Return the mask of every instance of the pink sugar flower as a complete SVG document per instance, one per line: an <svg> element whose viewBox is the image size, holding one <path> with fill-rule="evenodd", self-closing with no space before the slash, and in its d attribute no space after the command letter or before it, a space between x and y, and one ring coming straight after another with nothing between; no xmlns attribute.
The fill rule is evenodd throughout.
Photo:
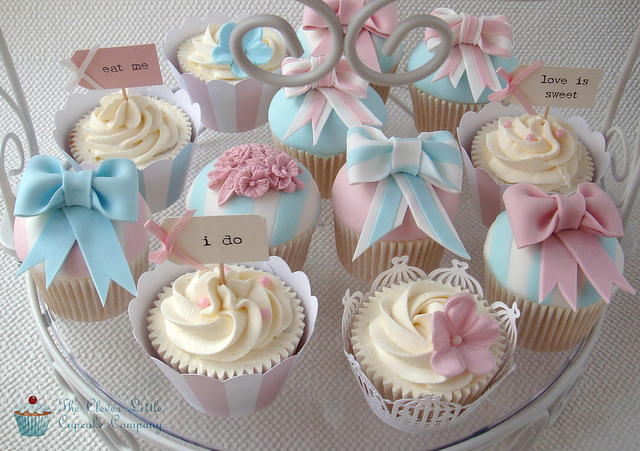
<svg viewBox="0 0 640 451"><path fill-rule="evenodd" d="M296 160L283 153L275 156L270 156L266 158L265 163L268 169L275 175L280 178L293 178L299 174L300 170Z"/></svg>
<svg viewBox="0 0 640 451"><path fill-rule="evenodd" d="M438 373L444 376L451 377L461 374L466 370L474 374L484 374L490 372L495 364L495 357L489 349L499 336L500 328L498 321L493 317L477 314L477 305L472 295L468 293L461 293L448 299L444 307L444 311L434 313L432 319L432 334L433 352L431 358L432 368Z"/></svg>
<svg viewBox="0 0 640 451"><path fill-rule="evenodd" d="M265 194L269 187L269 178L266 170L258 166L251 166L244 168L237 173L237 177L235 185L235 189L236 193L247 197L258 198Z"/></svg>

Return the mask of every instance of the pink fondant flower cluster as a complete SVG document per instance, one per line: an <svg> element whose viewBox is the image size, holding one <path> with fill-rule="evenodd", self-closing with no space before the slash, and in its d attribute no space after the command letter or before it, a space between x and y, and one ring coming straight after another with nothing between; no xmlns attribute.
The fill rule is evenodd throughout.
<svg viewBox="0 0 640 451"><path fill-rule="evenodd" d="M302 171L296 160L285 153L265 145L252 143L229 148L214 164L214 169L208 173L209 181L207 185L210 189L220 189L218 197L218 204L221 205L234 195L256 198L263 196L270 188L290 193L305 188L305 184L297 177Z"/></svg>
<svg viewBox="0 0 640 451"><path fill-rule="evenodd" d="M432 368L438 373L444 376L453 377L468 371L474 374L484 374L490 372L495 364L495 357L489 348L498 338L500 331L499 322L494 318L489 316L477 314L477 303L470 293L461 293L448 299L444 307L444 311L434 313L432 319L432 334L433 352L431 358Z"/></svg>

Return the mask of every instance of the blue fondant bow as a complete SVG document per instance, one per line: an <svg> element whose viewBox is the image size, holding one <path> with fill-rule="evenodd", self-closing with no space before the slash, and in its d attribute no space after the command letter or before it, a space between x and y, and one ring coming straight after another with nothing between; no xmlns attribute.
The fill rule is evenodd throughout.
<svg viewBox="0 0 640 451"><path fill-rule="evenodd" d="M459 148L452 134L445 131L421 133L418 138L411 139L387 138L379 129L368 126L356 126L349 129L347 137L347 173L350 184L377 182L377 187L353 259L360 255L375 242L402 224L408 207L417 225L426 235L453 252L465 258L469 257L433 187L449 192L460 193L462 183L462 161Z"/></svg>
<svg viewBox="0 0 640 451"><path fill-rule="evenodd" d="M36 242L25 259L18 272L20 274L44 260L47 288L62 266L73 244L77 241L101 300L104 306L111 279L132 293L136 294L136 286L111 220L134 222L138 220L138 176L136 166L132 161L120 159L106 159L96 171L66 171L59 159L51 156L37 155L31 159L23 175L16 200L14 214L19 217L29 217L49 213Z"/></svg>

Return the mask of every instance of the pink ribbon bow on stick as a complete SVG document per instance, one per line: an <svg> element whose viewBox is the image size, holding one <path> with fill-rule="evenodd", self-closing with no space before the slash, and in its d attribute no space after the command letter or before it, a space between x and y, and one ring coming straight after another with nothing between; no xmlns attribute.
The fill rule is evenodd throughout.
<svg viewBox="0 0 640 451"><path fill-rule="evenodd" d="M312 125L313 137L313 145L316 145L323 128L332 111L336 112L347 128L364 124L378 126L382 125L373 112L368 109L360 99L366 97L368 83L354 72L349 66L346 59L342 58L337 64L335 69L311 85L284 88L285 97L289 98L306 95L300 109L287 130L283 139L286 139L310 121ZM282 75L293 75L308 72L319 66L326 56L305 58L285 58L282 64Z"/></svg>
<svg viewBox="0 0 640 451"><path fill-rule="evenodd" d="M193 216L196 210L188 210L175 225L169 233L153 220L147 221L144 226L150 233L161 241L161 249L153 252L149 255L149 261L158 264L165 262L172 254L180 261L197 269L206 270L210 269L190 257L174 245L178 238Z"/></svg>
<svg viewBox="0 0 640 451"><path fill-rule="evenodd" d="M540 267L539 302L543 301L556 285L572 309L577 310L577 284L579 267L592 285L605 301L609 302L611 294L611 284L631 293L635 292L598 241L595 236L610 237L620 237L624 234L622 223L616 205L605 192L593 183L584 183L579 185L576 193L566 196L555 194L549 196L542 189L530 184L517 184L508 188L503 195L504 202L517 247L521 248L537 243L541 243L541 262Z"/></svg>
<svg viewBox="0 0 640 451"><path fill-rule="evenodd" d="M398 15L397 6L394 2L375 12L365 23L358 35L356 41L356 48L362 61L373 70L380 71L376 50L373 43L372 34L387 38L398 26ZM320 39L308 42L312 49L311 56L328 55L331 48L331 35L325 22L315 10L305 6L303 13L303 21L302 30L307 31L321 31ZM343 26L343 31L348 26L354 15L370 0L324 0L337 16Z"/></svg>
<svg viewBox="0 0 640 451"><path fill-rule="evenodd" d="M458 14L449 8L437 8L431 14L445 21L452 30L454 38L452 51L446 61L434 75L433 82L449 76L453 86L457 87L461 78L466 72L472 94L475 102L479 98L486 87L496 90L501 88L493 63L490 58L491 55L506 57L510 57L512 48L512 30L507 18L501 15L491 16L475 16L468 14ZM427 28L425 32L425 45L429 51L434 51L441 43L440 37L434 29Z"/></svg>
<svg viewBox="0 0 640 451"><path fill-rule="evenodd" d="M505 99L511 95L513 95L529 114L536 115L537 113L522 91L517 86L544 64L542 61L538 61L527 67L514 77L502 67L495 72L507 82L506 88L495 92L489 95L488 99L492 102L499 102Z"/></svg>

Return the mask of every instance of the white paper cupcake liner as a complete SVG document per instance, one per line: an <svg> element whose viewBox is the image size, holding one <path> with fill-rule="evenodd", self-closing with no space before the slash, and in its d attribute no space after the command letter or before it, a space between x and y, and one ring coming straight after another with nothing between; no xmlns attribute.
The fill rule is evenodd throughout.
<svg viewBox="0 0 640 451"><path fill-rule="evenodd" d="M320 157L315 155L287 145L281 141L273 134L274 148L284 151L289 155L294 158L307 168L318 186L322 198L327 199L331 198L331 190L335 179L340 169L346 162L346 146L345 152L335 155L327 157Z"/></svg>
<svg viewBox="0 0 640 451"><path fill-rule="evenodd" d="M357 291L351 294L348 290L342 300L344 307L342 323L343 350L367 403L376 416L389 425L402 431L416 433L428 433L436 429L452 426L474 409L491 393L502 380L514 370L513 357L517 340L516 318L520 315L517 307L508 308L506 304L496 303L491 306L506 337L506 347L503 359L493 377L485 387L466 399L464 393L460 398L465 404L444 401L436 396L424 395L418 398L389 399L385 397L371 380L366 375L362 367L355 357L351 340L351 332L355 318L360 307L373 293L393 284L429 278L449 285L453 281L464 289L483 299L482 289L479 283L465 272L468 264L453 260L453 268L433 270L428 276L420 269L406 265L407 257L403 256L393 260L394 266L377 277L367 295Z"/></svg>
<svg viewBox="0 0 640 451"><path fill-rule="evenodd" d="M156 213L172 205L180 196L184 188L193 151L201 124L200 117L200 107L196 104L192 104L186 91L180 90L174 93L167 86L154 86L156 87L131 88L127 90L129 93L155 97L159 98L178 106L187 114L191 123L192 133L190 142L180 150L174 158L155 161L142 169L138 169L139 191L149 206L152 213ZM68 140L77 122L86 114L99 106L101 98L107 95L108 91L89 91L83 94L75 93L68 97L64 108L56 112L54 118L55 127L53 131L54 137L60 149L73 158Z"/></svg>
<svg viewBox="0 0 640 451"><path fill-rule="evenodd" d="M179 48L182 42L194 35L204 32L210 23L225 23L230 21L229 17L221 13L216 12L209 15L203 20L196 18L187 19L179 29L169 31L162 46L162 51L179 86L188 92L192 102L200 105L202 116L202 123L206 128L216 131L231 133L238 133L252 130L268 122L268 110L271 100L279 88L275 86L265 84L249 77L234 84L223 80L213 80L206 83L191 74L183 74L180 69L177 56Z"/></svg>
<svg viewBox="0 0 640 451"><path fill-rule="evenodd" d="M113 281L110 282L108 294L104 306L103 306L94 284L90 277L71 279L54 278L48 289L46 285L46 274L31 268L30 274L36 286L39 295L51 311L66 319L79 322L93 322L102 321L119 315L127 310L129 303L134 296L125 289ZM129 265L134 281L138 281L141 275L148 270L148 245Z"/></svg>
<svg viewBox="0 0 640 451"><path fill-rule="evenodd" d="M471 159L472 143L477 133L484 125L504 116L517 116L527 113L521 105L513 105L505 106L499 103L487 105L478 112L467 112L463 117L458 128L458 140L463 150L462 155L465 168L465 174L469 183L470 192L478 215L486 227L490 226L500 212L504 211L502 196L504 192L511 184L497 184L493 178L485 171L474 166ZM593 164L593 182L599 181L606 172L610 164L611 157L606 148L604 136L598 132L592 132L584 119L576 116L565 119L558 110L551 109L550 114L567 122L573 127L579 141L585 146Z"/></svg>
<svg viewBox="0 0 640 451"><path fill-rule="evenodd" d="M272 273L282 279L298 295L304 310L304 331L294 355L279 363L269 370L261 374L244 374L221 381L212 377L195 374L181 374L159 358L151 343L147 326L148 313L159 292L181 275L194 270L190 267L176 265L170 262L165 262L141 277L138 287L138 296L129 304L129 315L135 338L142 348L190 405L207 414L219 417L237 417L250 415L270 405L275 399L299 355L312 335L317 315L318 305L317 297L311 295L309 280L303 272L292 272L284 260L274 256L267 262L242 263L242 265Z"/></svg>
<svg viewBox="0 0 640 451"><path fill-rule="evenodd" d="M520 317L517 321L518 337L518 346L529 350L541 352L558 352L572 348L588 335L607 305L605 301L601 300L593 305L579 309L575 311L569 308L542 305L517 296L502 287L493 274L489 272L485 276L486 280L485 287L486 299L490 302L503 302L509 304L516 303L521 313Z"/></svg>
<svg viewBox="0 0 640 451"><path fill-rule="evenodd" d="M464 114L469 111L478 111L486 104L464 103L454 102L438 98L427 93L410 84L409 89L411 96L413 108L415 125L418 132L428 132L444 130L450 131L456 137L457 135L457 128Z"/></svg>

